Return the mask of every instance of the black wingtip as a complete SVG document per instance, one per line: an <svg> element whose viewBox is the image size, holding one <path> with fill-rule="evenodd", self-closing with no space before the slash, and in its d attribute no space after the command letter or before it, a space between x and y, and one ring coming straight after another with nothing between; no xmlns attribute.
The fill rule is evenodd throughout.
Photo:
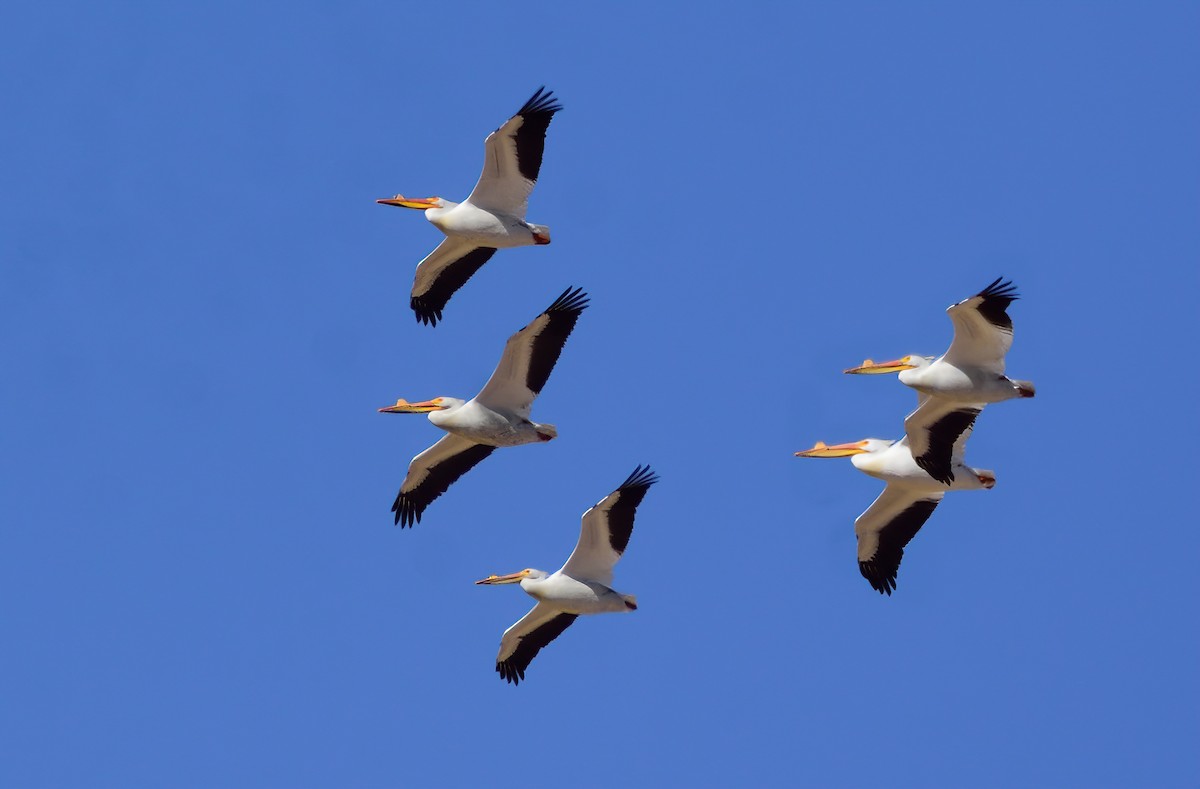
<svg viewBox="0 0 1200 789"><path fill-rule="evenodd" d="M562 110L562 106L554 96L553 91L547 91L543 84L537 90L516 114L526 117L536 114L542 114L550 116Z"/></svg>
<svg viewBox="0 0 1200 789"><path fill-rule="evenodd" d="M955 479L954 472L950 469L949 464L935 462L927 455L922 455L914 458L918 466L927 473L930 477L939 482L948 486L952 484Z"/></svg>
<svg viewBox="0 0 1200 789"><path fill-rule="evenodd" d="M402 493L397 495L392 507L392 511L394 514L394 525L404 528L410 528L416 523L420 523L423 509L419 508Z"/></svg>
<svg viewBox="0 0 1200 789"><path fill-rule="evenodd" d="M557 312L580 312L588 307L591 298L580 288L575 288L568 286L544 312L548 313Z"/></svg>
<svg viewBox="0 0 1200 789"><path fill-rule="evenodd" d="M510 664L507 660L496 664L496 669L502 679L515 686L519 684L524 677L524 671L518 667Z"/></svg>
<svg viewBox="0 0 1200 789"><path fill-rule="evenodd" d="M988 286L976 295L985 298L1000 298L1009 300L1010 302L1020 298L1015 286L1010 279L1006 281L1002 275L993 280Z"/></svg>
<svg viewBox="0 0 1200 789"><path fill-rule="evenodd" d="M892 596L892 591L896 588L896 573L886 574L881 569L874 561L859 562L860 575L867 580L871 587L882 595Z"/></svg>
<svg viewBox="0 0 1200 789"><path fill-rule="evenodd" d="M410 307L414 312L417 322L434 327L436 326L438 321L442 319L442 311L427 304L419 297L410 297Z"/></svg>
<svg viewBox="0 0 1200 789"><path fill-rule="evenodd" d="M648 464L637 466L634 470L618 488L620 490L638 487L648 487L658 482L660 478L651 468Z"/></svg>

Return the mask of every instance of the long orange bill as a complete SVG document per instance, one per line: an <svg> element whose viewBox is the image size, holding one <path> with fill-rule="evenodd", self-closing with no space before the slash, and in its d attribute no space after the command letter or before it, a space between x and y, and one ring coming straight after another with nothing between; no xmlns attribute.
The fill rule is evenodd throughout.
<svg viewBox="0 0 1200 789"><path fill-rule="evenodd" d="M901 359L875 363L872 359L866 359L861 366L844 370L845 374L878 374L898 372L909 369L913 369L913 365L906 363Z"/></svg>
<svg viewBox="0 0 1200 789"><path fill-rule="evenodd" d="M477 585L489 585L515 583L520 581L525 575L524 571L514 573L502 576L492 575L484 579L479 580L474 583Z"/></svg>
<svg viewBox="0 0 1200 789"><path fill-rule="evenodd" d="M442 407L434 400L410 403L402 398L399 398L395 405L377 409L381 413L426 413L437 410L441 410Z"/></svg>
<svg viewBox="0 0 1200 789"><path fill-rule="evenodd" d="M796 457L835 458L864 453L863 441L833 445L827 445L823 442L817 442L813 448L795 453Z"/></svg>
<svg viewBox="0 0 1200 789"><path fill-rule="evenodd" d="M433 197L429 198L406 198L402 195L397 195L391 198L376 199L376 203L380 204L424 210L432 207L436 207L437 198Z"/></svg>

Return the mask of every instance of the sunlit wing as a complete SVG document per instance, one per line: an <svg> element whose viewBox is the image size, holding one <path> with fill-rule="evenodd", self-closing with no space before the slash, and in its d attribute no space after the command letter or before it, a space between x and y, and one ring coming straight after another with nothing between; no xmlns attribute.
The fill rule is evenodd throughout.
<svg viewBox="0 0 1200 789"><path fill-rule="evenodd" d="M926 395L922 395L917 409L905 418L905 432L908 446L916 463L936 480L948 485L955 479L952 469L954 460L963 460L966 442L972 432L975 419L985 406L981 403L962 403Z"/></svg>
<svg viewBox="0 0 1200 789"><path fill-rule="evenodd" d="M504 632L497 658L496 670L508 683L517 684L525 677L525 671L539 651L556 638L577 618L576 614L565 613L540 602L521 619Z"/></svg>
<svg viewBox="0 0 1200 789"><path fill-rule="evenodd" d="M857 554L860 572L876 591L890 596L896 586L896 578L905 547L929 518L943 497L942 493L913 492L905 488L889 484L866 511L855 520L855 531L858 542Z"/></svg>
<svg viewBox="0 0 1200 789"><path fill-rule="evenodd" d="M442 311L454 293L497 251L493 248L474 246L471 242L448 236L428 255L417 265L410 303L418 322L435 326L442 317Z"/></svg>
<svg viewBox="0 0 1200 789"><path fill-rule="evenodd" d="M560 572L575 578L611 585L613 568L625 550L632 532L636 511L650 487L658 481L657 475L647 466L638 466L618 488L583 514L580 538L575 548Z"/></svg>
<svg viewBox="0 0 1200 789"><path fill-rule="evenodd" d="M487 407L509 410L527 417L533 401L541 391L561 354L563 348L581 313L588 306L588 296L580 290L568 288L544 311L525 327L511 336L507 342L499 364L484 387L474 399Z"/></svg>
<svg viewBox="0 0 1200 789"><path fill-rule="evenodd" d="M517 113L485 139L485 163L479 179L467 200L476 206L523 219L526 213L528 199L538 178L543 157L546 132L554 114L563 109L551 92L541 87Z"/></svg>
<svg viewBox="0 0 1200 789"><path fill-rule="evenodd" d="M420 522L423 512L429 504L442 494L456 481L495 450L492 446L477 444L454 434L448 434L410 461L408 472L392 507L397 525L407 527Z"/></svg>
<svg viewBox="0 0 1200 789"><path fill-rule="evenodd" d="M954 325L954 338L944 357L947 362L959 367L974 367L1002 376L1005 369L1005 357L1011 346L1013 338L1012 322L1006 311L1009 305L1018 298L1012 283L998 278L983 291L948 308L947 311Z"/></svg>

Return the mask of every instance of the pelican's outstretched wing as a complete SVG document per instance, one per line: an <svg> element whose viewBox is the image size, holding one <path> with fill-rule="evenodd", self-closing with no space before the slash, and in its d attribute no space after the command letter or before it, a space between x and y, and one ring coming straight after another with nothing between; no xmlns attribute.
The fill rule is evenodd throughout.
<svg viewBox="0 0 1200 789"><path fill-rule="evenodd" d="M527 417L533 401L542 389L555 365L581 313L588 306L588 296L579 289L568 288L544 311L525 327L511 336L507 342L499 364L488 381L475 399L488 407L510 410Z"/></svg>
<svg viewBox="0 0 1200 789"><path fill-rule="evenodd" d="M896 485L888 485L867 510L855 520L855 531L858 542L857 554L860 572L876 591L890 596L896 586L896 579L904 548L928 519L943 497L942 493L914 492Z"/></svg>
<svg viewBox="0 0 1200 789"><path fill-rule="evenodd" d="M998 278L981 292L946 309L954 325L954 338L943 359L958 367L976 367L998 375L1004 375L1005 357L1011 346L1013 338L1013 324L1006 310L1013 301L1019 298L1012 283Z"/></svg>
<svg viewBox="0 0 1200 789"><path fill-rule="evenodd" d="M540 602L521 619L504 632L495 668L502 678L514 685L524 678L526 669L540 650L556 638L577 618L576 614L565 613Z"/></svg>
<svg viewBox="0 0 1200 789"><path fill-rule="evenodd" d="M397 525L407 527L420 522L422 514L426 507L449 488L457 480L494 451L495 447L475 443L454 434L448 434L414 458L409 465L408 472L392 507Z"/></svg>
<svg viewBox="0 0 1200 789"><path fill-rule="evenodd" d="M479 179L467 200L478 207L524 219L527 209L527 202L537 180L542 162L546 132L553 116L563 108L543 85L517 113L485 139L485 163Z"/></svg>
<svg viewBox="0 0 1200 789"><path fill-rule="evenodd" d="M658 481L658 477L648 465L637 467L619 487L583 514L580 538L575 548L560 572L575 578L611 585L613 568L625 550L632 532L636 511L650 487Z"/></svg>
<svg viewBox="0 0 1200 789"><path fill-rule="evenodd" d="M986 405L982 403L962 403L926 395L920 395L918 408L908 415L905 420L906 440L916 463L933 478L947 485L954 481L953 460L962 461L966 442L971 434L976 418Z"/></svg>
<svg viewBox="0 0 1200 789"><path fill-rule="evenodd" d="M410 304L418 322L434 326L441 320L443 310L453 294L496 252L495 248L474 246L471 242L448 236L428 255L417 266L411 295Z"/></svg>

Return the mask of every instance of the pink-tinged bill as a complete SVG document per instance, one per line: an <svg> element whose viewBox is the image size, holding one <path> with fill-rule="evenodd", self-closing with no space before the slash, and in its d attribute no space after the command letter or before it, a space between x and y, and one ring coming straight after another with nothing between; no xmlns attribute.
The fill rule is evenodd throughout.
<svg viewBox="0 0 1200 789"><path fill-rule="evenodd" d="M380 204L423 210L437 206L438 197L422 198L406 198L399 194L391 198L377 199L376 202Z"/></svg>
<svg viewBox="0 0 1200 789"><path fill-rule="evenodd" d="M861 366L844 370L845 374L877 374L892 373L914 368L914 365L906 363L905 359L900 359L882 362L877 363L870 359L864 360Z"/></svg>
<svg viewBox="0 0 1200 789"><path fill-rule="evenodd" d="M827 445L823 442L817 442L813 448L795 453L797 457L833 458L849 456L868 452L865 448L867 441L862 441L833 445Z"/></svg>
<svg viewBox="0 0 1200 789"><path fill-rule="evenodd" d="M487 578L476 581L475 585L490 585L518 583L529 574L527 569L519 572L501 576L492 575Z"/></svg>
<svg viewBox="0 0 1200 789"><path fill-rule="evenodd" d="M415 402L411 403L399 397L395 405L377 409L381 413L426 413L439 410L446 408L442 405L442 398L435 398L429 401Z"/></svg>

